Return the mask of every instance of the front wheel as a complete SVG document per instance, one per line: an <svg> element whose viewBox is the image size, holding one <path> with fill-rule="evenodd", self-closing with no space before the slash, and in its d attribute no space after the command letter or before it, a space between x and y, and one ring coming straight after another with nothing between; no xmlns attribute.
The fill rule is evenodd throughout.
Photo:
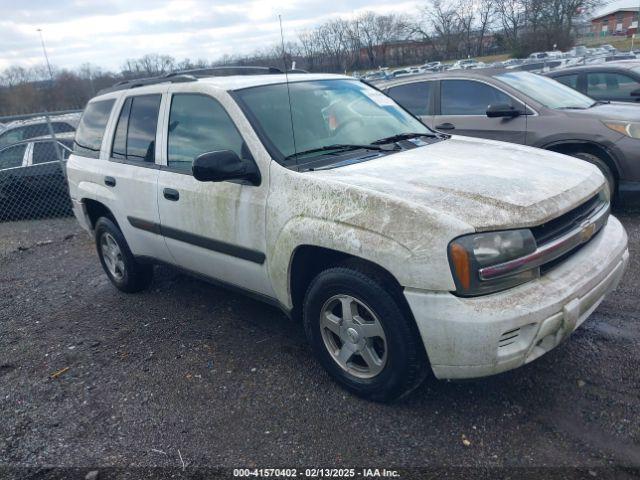
<svg viewBox="0 0 640 480"><path fill-rule="evenodd" d="M345 388L362 397L378 401L390 401L406 395L419 385L429 371L422 341L414 321L401 305L398 292L393 291L393 286L372 276L351 268L336 267L323 271L312 282L305 296L303 316L306 335L318 360L333 378Z"/></svg>

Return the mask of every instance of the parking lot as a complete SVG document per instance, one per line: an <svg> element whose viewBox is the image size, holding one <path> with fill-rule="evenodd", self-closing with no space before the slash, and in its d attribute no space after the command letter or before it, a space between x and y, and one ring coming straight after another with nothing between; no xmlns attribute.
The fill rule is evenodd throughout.
<svg viewBox="0 0 640 480"><path fill-rule="evenodd" d="M621 214L630 238L631 262L621 285L565 344L530 365L499 376L466 383L447 383L430 379L407 399L392 405L373 404L344 392L324 373L307 348L302 327L271 307L164 268L158 270L151 289L139 295L126 295L112 288L100 266L90 239L71 218L0 224L0 412L0 458L4 466L150 466L179 467L243 466L492 467L584 467L596 476L602 467L640 467L640 417L637 410L640 379L640 277L639 273L640 223L637 214Z"/></svg>

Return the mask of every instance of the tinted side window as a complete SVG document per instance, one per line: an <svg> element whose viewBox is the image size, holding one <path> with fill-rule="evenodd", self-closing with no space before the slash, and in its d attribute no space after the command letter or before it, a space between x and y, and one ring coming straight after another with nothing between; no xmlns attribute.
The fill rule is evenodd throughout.
<svg viewBox="0 0 640 480"><path fill-rule="evenodd" d="M574 74L572 75L564 75L559 77L555 77L554 79L565 85L577 90L578 88L577 84L578 82L578 74Z"/></svg>
<svg viewBox="0 0 640 480"><path fill-rule="evenodd" d="M34 145L32 161L32 164L36 164L48 162L58 161L58 155L55 146L53 142L35 142ZM60 147L62 154L64 149Z"/></svg>
<svg viewBox="0 0 640 480"><path fill-rule="evenodd" d="M6 169L10 168L19 167L22 165L23 159L27 144L23 144L8 148L0 152L0 169Z"/></svg>
<svg viewBox="0 0 640 480"><path fill-rule="evenodd" d="M415 115L427 115L429 111L430 95L433 82L418 82L409 84L402 85L389 89L389 95L401 105Z"/></svg>
<svg viewBox="0 0 640 480"><path fill-rule="evenodd" d="M23 136L24 140L50 135L49 129L47 123L41 123L39 124L30 125L25 128L25 132Z"/></svg>
<svg viewBox="0 0 640 480"><path fill-rule="evenodd" d="M240 157L247 157L246 149L242 138L231 119L219 102L208 96L193 94L174 94L172 101L169 120L168 149L168 166L190 173L192 161L203 153L220 150L232 150Z"/></svg>
<svg viewBox="0 0 640 480"><path fill-rule="evenodd" d="M62 133L73 132L75 131L74 127L66 123L58 122L52 122L52 128L55 134L56 133Z"/></svg>
<svg viewBox="0 0 640 480"><path fill-rule="evenodd" d="M161 95L147 95L143 96L133 97L129 118L129 122L127 132L127 161L142 161L152 163L155 161L155 143L157 124L161 98Z"/></svg>
<svg viewBox="0 0 640 480"><path fill-rule="evenodd" d="M126 159L127 133L130 111L132 101L132 97L128 97L125 101L121 110L115 132L112 148L111 157L117 159L124 160Z"/></svg>
<svg viewBox="0 0 640 480"><path fill-rule="evenodd" d="M113 106L115 101L113 99L94 102L88 104L84 112L77 130L74 143L74 153L83 156L91 158L99 158L101 146L107 123Z"/></svg>
<svg viewBox="0 0 640 480"><path fill-rule="evenodd" d="M487 107L491 104L512 104L512 98L497 89L480 82L464 80L446 80L441 82L441 115L486 115Z"/></svg>
<svg viewBox="0 0 640 480"><path fill-rule="evenodd" d="M596 99L607 99L612 98L623 99L632 98L630 93L640 87L640 85L633 79L625 75L614 73L606 73L591 73L587 74L587 94Z"/></svg>

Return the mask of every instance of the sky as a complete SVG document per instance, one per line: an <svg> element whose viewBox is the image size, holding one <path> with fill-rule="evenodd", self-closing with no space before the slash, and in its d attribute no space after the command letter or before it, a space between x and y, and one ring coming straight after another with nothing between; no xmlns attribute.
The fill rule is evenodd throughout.
<svg viewBox="0 0 640 480"><path fill-rule="evenodd" d="M246 54L258 48L270 46L280 40L278 14L282 15L285 40L294 40L299 32L334 17L351 17L365 11L417 14L418 6L427 2L408 0L248 0L0 0L0 11L4 12L0 19L0 71L11 65L28 66L45 63L37 29L42 29L50 62L58 68L76 68L87 62L111 70L119 70L126 59L139 57L148 53L168 54L180 60L185 58L215 60L226 54Z"/></svg>

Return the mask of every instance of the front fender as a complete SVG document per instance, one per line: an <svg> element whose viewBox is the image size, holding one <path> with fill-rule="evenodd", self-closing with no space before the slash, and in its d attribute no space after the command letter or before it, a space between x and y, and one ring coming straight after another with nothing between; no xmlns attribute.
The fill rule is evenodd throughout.
<svg viewBox="0 0 640 480"><path fill-rule="evenodd" d="M270 261L268 267L270 278L278 300L288 308L292 308L292 301L289 281L293 256L296 249L301 246L315 246L333 250L365 259L380 266L393 274L402 286L408 271L405 266L410 263L412 252L406 247L388 237L373 231L343 223L329 221L324 219L302 216L298 216L289 220L280 231L269 252Z"/></svg>

